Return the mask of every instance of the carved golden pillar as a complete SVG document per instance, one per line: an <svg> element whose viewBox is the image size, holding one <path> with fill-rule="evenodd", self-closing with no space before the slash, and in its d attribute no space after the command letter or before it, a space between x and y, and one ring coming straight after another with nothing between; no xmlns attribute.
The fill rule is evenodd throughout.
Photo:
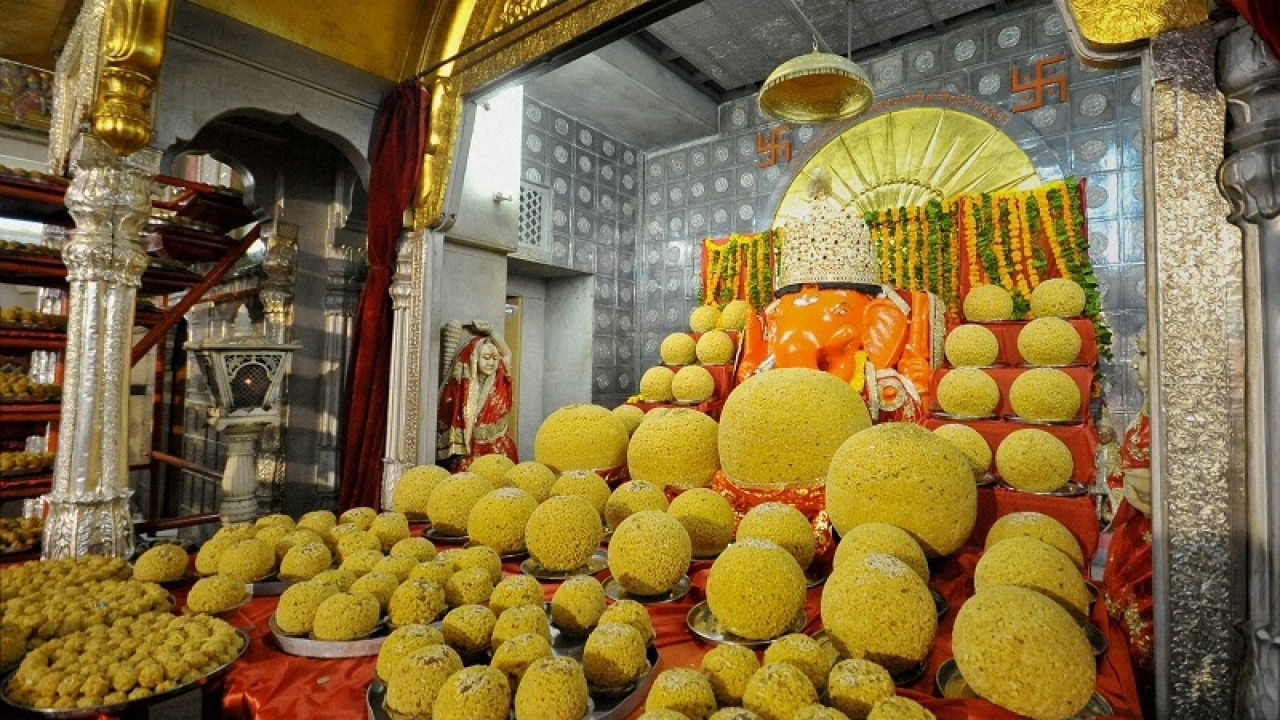
<svg viewBox="0 0 1280 720"><path fill-rule="evenodd" d="M69 310L59 445L51 491L45 498L50 508L43 539L43 557L52 558L89 554L128 555L133 548L126 438L133 320L137 288L148 262L139 232L151 212L151 184L157 172L160 152L145 148L151 137L151 97L162 59L172 0L95 0L84 4L58 66L53 129L50 141L50 167L53 172L67 170L72 179L64 200L76 225L62 249L69 286Z"/></svg>

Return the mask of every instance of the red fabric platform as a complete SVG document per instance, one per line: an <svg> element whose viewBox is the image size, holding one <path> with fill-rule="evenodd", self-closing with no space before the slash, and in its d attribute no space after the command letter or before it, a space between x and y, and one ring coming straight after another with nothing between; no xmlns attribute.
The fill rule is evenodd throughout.
<svg viewBox="0 0 1280 720"><path fill-rule="evenodd" d="M245 629L252 639L250 650L227 677L223 708L225 717L246 720L290 720L309 717L365 717L365 691L372 678L375 659L317 660L290 656L280 651L269 636L267 624L278 598L257 598L227 620ZM981 699L949 700L938 698L934 685L937 668L952 655L950 636L956 612L972 593L972 572L981 553L969 547L935 568L931 584L945 596L950 608L940 622L938 635L923 677L898 693L921 702L941 720L1016 720L1020 717ZM705 653L715 646L696 637L686 626L685 618L692 606L706 598L702 591L711 562L698 562L690 569L693 586L688 596L677 602L647 606L658 634L659 670L675 667L697 667ZM1104 607L1098 604L1091 618L1107 634L1109 649L1099 661L1097 690L1112 704L1116 718L1141 718L1135 683L1121 631L1108 625ZM805 609L810 619L804 631L811 634L822 627L819 613L822 585L809 591ZM545 596L549 599L557 585L544 583ZM505 567L508 573L519 572L515 563Z"/></svg>
<svg viewBox="0 0 1280 720"><path fill-rule="evenodd" d="M1029 321L990 321L978 323L989 330L996 336L1000 349L996 364L1013 366L1026 364L1017 347L1017 338L1022 328L1027 325ZM1074 362L1089 365L1095 364L1098 358L1095 327L1090 319L1081 317L1065 318L1080 334L1082 342L1081 352Z"/></svg>
<svg viewBox="0 0 1280 720"><path fill-rule="evenodd" d="M1018 377L1035 368L1029 367L1012 367L998 366L981 369L988 375L994 379L1000 391L1000 403L996 409L995 414L1001 417L1014 415L1014 411L1009 401L1009 391L1011 386ZM1094 375L1094 369L1085 365L1056 368L1067 374L1074 380L1080 395L1080 405L1074 417L1082 422L1088 415L1088 409ZM938 385L945 376L952 371L952 368L940 368L933 372L931 394L936 402Z"/></svg>
<svg viewBox="0 0 1280 720"><path fill-rule="evenodd" d="M1046 431L1063 441L1072 453L1074 468L1071 478L1082 485L1091 486L1096 480L1096 454L1098 447L1098 434L1092 420L1072 425L1048 425L1028 424L999 420L959 420L930 417L924 421L924 427L932 429L945 424L959 423L971 426L980 433L994 452L1001 442L1010 434L1018 429L1033 428Z"/></svg>
<svg viewBox="0 0 1280 720"><path fill-rule="evenodd" d="M222 716L230 720L294 720L298 718L366 718L366 689L373 676L375 657L334 660L302 658L282 653L270 635L268 621L278 602L278 597L258 597L224 619L247 632L251 647L212 692L225 691L221 699ZM923 703L941 720L1016 720L1020 717L981 699L949 700L938 697L934 686L937 668L953 654L950 637L956 613L973 591L972 576L981 551L966 547L954 556L934 564L931 585L945 597L950 608L939 622L938 633L923 676L910 686L899 688L899 693ZM685 619L692 606L705 599L703 590L711 561L698 561L689 569L693 586L688 596L676 602L647 606L658 636L659 670L675 667L697 667L705 653L714 647L688 630ZM1098 602L1091 614L1091 621L1104 631L1109 648L1099 659L1097 689L1114 707L1112 718L1141 719L1141 711L1123 630L1109 623L1103 604ZM822 627L819 612L823 585L809 590L805 610L810 619L804 631L811 634ZM172 590L179 607L184 606L189 584ZM549 599L558 585L544 583L545 597ZM508 563L503 570L512 574L520 572L516 563Z"/></svg>

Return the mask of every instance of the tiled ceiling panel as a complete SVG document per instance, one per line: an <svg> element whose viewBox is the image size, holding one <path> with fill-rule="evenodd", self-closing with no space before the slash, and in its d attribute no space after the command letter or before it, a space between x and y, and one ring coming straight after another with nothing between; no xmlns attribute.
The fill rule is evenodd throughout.
<svg viewBox="0 0 1280 720"><path fill-rule="evenodd" d="M702 90L720 101L752 92L779 63L813 48L816 34L820 49L856 57L880 53L894 42L945 33L976 14L994 14L1015 6L1034 4L1026 0L707 0L650 26L644 34L655 55L695 83L703 82Z"/></svg>

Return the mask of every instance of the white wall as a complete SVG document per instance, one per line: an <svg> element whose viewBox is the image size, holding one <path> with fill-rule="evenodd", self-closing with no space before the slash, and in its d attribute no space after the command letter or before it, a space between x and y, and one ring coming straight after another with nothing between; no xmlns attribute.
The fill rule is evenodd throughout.
<svg viewBox="0 0 1280 720"><path fill-rule="evenodd" d="M507 295L522 298L521 353L518 371L520 378L518 430L517 436L519 457L523 460L533 460L533 442L537 429L545 417L544 406L545 358L546 350L546 310L547 280L511 274L507 281Z"/></svg>
<svg viewBox="0 0 1280 720"><path fill-rule="evenodd" d="M533 447L537 429L549 413L567 404L591 402L593 306L591 302L594 278L586 275L561 275L542 277L512 273L507 280L507 294L523 298L523 321L521 331L521 343L518 451L522 460L534 460Z"/></svg>
<svg viewBox="0 0 1280 720"><path fill-rule="evenodd" d="M443 270L441 277L440 324L430 331L438 336L440 327L450 320L459 320L465 324L473 320L488 321L497 333L501 333L505 320L505 308L507 275L505 254L457 244L446 240L444 247Z"/></svg>
<svg viewBox="0 0 1280 720"><path fill-rule="evenodd" d="M0 165L34 171L47 171L48 156L47 143L23 137L11 136L0 134Z"/></svg>
<svg viewBox="0 0 1280 720"><path fill-rule="evenodd" d="M565 404L591 402L592 374L592 336L594 317L592 300L594 287L594 278L590 276L576 276L549 280L546 311L546 366L543 404L544 416Z"/></svg>

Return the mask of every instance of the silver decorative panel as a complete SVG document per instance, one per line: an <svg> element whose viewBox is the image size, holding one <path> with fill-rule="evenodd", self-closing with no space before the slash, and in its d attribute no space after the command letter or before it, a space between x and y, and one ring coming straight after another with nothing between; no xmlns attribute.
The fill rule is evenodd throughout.
<svg viewBox="0 0 1280 720"><path fill-rule="evenodd" d="M521 177L523 182L519 257L593 275L592 401L608 407L622 403L634 390L633 350L636 319L634 315L637 271L636 238L645 232L639 225L640 212L647 201L642 195L641 156L636 148L528 96L524 101Z"/></svg>

